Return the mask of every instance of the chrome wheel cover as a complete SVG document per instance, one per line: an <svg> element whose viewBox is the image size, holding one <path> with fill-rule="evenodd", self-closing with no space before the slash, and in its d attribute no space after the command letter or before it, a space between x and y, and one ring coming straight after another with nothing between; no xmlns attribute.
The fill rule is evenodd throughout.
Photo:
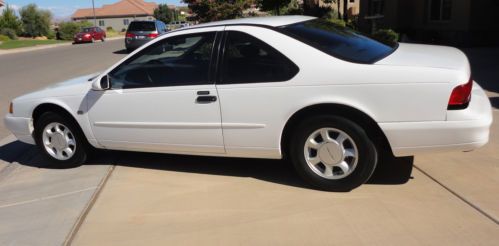
<svg viewBox="0 0 499 246"><path fill-rule="evenodd" d="M43 145L47 153L54 158L62 161L70 159L74 154L76 150L76 141L74 135L69 128L60 123L54 122L49 124L45 127L43 131L42 136Z"/></svg>
<svg viewBox="0 0 499 246"><path fill-rule="evenodd" d="M358 161L358 150L356 144L350 136L341 130L334 128L320 128L312 133L307 139L304 148L304 156L308 165L312 171L321 177L328 179L336 180L344 178L351 174L356 168Z"/></svg>

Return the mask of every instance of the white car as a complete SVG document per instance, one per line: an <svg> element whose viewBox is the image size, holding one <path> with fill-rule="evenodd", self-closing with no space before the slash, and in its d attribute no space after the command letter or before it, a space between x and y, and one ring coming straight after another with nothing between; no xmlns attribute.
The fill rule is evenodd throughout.
<svg viewBox="0 0 499 246"><path fill-rule="evenodd" d="M170 32L147 44L98 75L81 77L14 99L5 121L7 127L21 141L38 145L43 153L57 165L72 166L84 163L90 148L198 155L279 159L287 156L303 178L319 189L338 191L351 190L367 181L381 158L394 160L423 152L449 150L467 152L488 143L492 114L490 103L482 88L472 80L469 62L460 50L448 47L408 44L386 45L322 20L304 16L288 16L240 19L203 24Z"/></svg>

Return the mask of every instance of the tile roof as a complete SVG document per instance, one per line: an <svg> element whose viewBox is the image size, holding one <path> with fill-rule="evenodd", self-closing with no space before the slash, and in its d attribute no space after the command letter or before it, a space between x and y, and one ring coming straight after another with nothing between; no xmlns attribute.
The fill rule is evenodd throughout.
<svg viewBox="0 0 499 246"><path fill-rule="evenodd" d="M136 16L153 15L154 9L158 6L157 3L151 2L146 2L142 0L122 0L116 3L104 5L100 8L95 8L95 13L97 17L127 16ZM72 16L73 19L84 18L93 18L93 8L84 8L82 9L77 9Z"/></svg>

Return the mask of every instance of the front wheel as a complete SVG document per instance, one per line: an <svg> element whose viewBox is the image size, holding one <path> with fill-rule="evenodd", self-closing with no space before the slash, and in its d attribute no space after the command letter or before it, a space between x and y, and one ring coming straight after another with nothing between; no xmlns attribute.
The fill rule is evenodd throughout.
<svg viewBox="0 0 499 246"><path fill-rule="evenodd" d="M87 158L88 146L84 135L75 123L65 117L53 112L46 112L41 115L35 124L35 140L38 147L49 162L50 166L56 168L67 168L79 166L85 162Z"/></svg>
<svg viewBox="0 0 499 246"><path fill-rule="evenodd" d="M318 189L332 191L349 191L361 185L367 181L375 170L377 159L377 154L375 146L361 127L352 121L341 117L324 115L312 117L298 125L297 132L293 135L290 145L290 156L297 172L303 179Z"/></svg>

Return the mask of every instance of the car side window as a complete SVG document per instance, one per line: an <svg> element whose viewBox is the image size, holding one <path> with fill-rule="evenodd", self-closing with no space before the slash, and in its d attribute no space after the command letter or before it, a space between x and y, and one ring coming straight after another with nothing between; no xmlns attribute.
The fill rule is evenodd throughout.
<svg viewBox="0 0 499 246"><path fill-rule="evenodd" d="M209 76L210 66L216 32L207 32L193 34L183 35L167 38L152 45L146 48L123 63L113 70L109 75L113 89L120 89L171 86L195 85L211 83Z"/></svg>
<svg viewBox="0 0 499 246"><path fill-rule="evenodd" d="M299 69L294 63L274 48L262 41L248 34L237 31L228 31L225 46L222 68L221 84L247 83L280 82L290 80L298 73Z"/></svg>

